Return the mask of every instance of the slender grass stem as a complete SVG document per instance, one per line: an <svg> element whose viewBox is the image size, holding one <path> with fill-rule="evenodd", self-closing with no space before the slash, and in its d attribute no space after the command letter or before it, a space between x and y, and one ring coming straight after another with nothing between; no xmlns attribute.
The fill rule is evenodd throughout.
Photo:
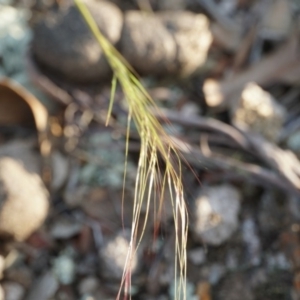
<svg viewBox="0 0 300 300"><path fill-rule="evenodd" d="M185 204L183 189L181 178L181 157L172 141L164 130L162 125L149 109L149 107L159 111L154 102L141 84L132 68L122 56L110 43L100 31L88 9L82 0L73 0L85 21L98 42L114 73L110 103L108 110L107 123L111 114L115 91L118 82L122 89L129 108L129 114L127 127L126 150L126 160L128 155L129 132L130 120L133 120L141 138L141 146L137 172L134 199L132 227L130 245L119 293L117 299L121 297L123 290L126 298L130 292L131 280L131 273L130 268L133 257L140 243L144 233L150 211L150 203L155 195L159 199L158 210L155 214L160 221L164 198L165 190L168 189L171 196L174 222L174 226L176 233L175 246L175 259L174 263L175 275L175 299L186 299L186 247L188 220L187 210ZM140 217L144 201L146 204L146 217L139 230ZM162 157L165 163L165 169L162 171L159 166L158 157ZM121 203L126 206L125 199ZM126 178L124 174L124 184Z"/></svg>

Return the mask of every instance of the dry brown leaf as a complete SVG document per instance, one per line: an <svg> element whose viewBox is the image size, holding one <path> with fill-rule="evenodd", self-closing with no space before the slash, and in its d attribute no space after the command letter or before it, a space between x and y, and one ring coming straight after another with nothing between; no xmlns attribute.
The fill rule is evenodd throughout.
<svg viewBox="0 0 300 300"><path fill-rule="evenodd" d="M6 84L6 82L1 81L0 84L0 125L10 126L17 124L25 126L34 124L33 114L30 108L26 102Z"/></svg>
<svg viewBox="0 0 300 300"><path fill-rule="evenodd" d="M38 132L41 152L42 156L48 156L50 152L50 142L47 137L48 125L48 113L46 109L43 105L34 95L29 92L23 87L17 83L7 78L3 78L5 79L0 80L0 124L6 125L21 124L21 125L34 122Z"/></svg>

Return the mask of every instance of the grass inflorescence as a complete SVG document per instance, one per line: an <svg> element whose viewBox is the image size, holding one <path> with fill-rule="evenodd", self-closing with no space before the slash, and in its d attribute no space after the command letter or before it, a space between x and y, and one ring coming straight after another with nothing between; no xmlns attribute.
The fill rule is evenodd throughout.
<svg viewBox="0 0 300 300"><path fill-rule="evenodd" d="M133 120L140 136L141 144L134 197L133 218L132 222L130 248L128 253L127 260L124 270L120 291L117 298L119 299L123 293L125 295L130 295L131 278L130 269L132 258L140 243L147 223L147 217L142 225L140 225L140 218L142 207L146 206L147 216L148 216L150 208L150 201L156 197L158 201L157 210L157 220L160 220L165 191L169 190L171 197L176 235L175 245L175 270L174 274L175 282L175 299L185 299L186 273L186 247L188 220L181 177L181 161L180 154L157 118L150 112L149 108L154 109L158 109L154 102L140 82L129 64L100 31L88 9L82 0L74 0L76 5L91 31L97 40L113 71L112 89L110 103L108 110L107 124L111 113L117 84L121 86L127 102L128 110L128 119L126 149L126 156L127 158L129 139L129 127L131 120ZM164 169L159 164L159 158L164 159Z"/></svg>

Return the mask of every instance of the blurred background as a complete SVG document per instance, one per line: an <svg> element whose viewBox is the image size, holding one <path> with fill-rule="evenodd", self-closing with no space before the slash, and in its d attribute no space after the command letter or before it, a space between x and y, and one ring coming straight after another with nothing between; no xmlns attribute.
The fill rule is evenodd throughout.
<svg viewBox="0 0 300 300"><path fill-rule="evenodd" d="M183 181L190 220L187 247L187 300L295 300L300 299L300 76L299 20L300 6L299 0L84 0L100 30L134 68L142 83L161 110L157 116L167 133L178 141L177 146L183 157ZM140 147L140 140L136 127L131 123L126 181L123 187L128 106L121 88L117 86L110 123L105 126L110 98L112 71L100 47L71 0L0 0L0 300L104 300L115 299L119 289L129 245L137 165ZM143 207L140 222L148 221L142 242L133 258L131 299L154 300L174 299L175 290L174 265L176 233L173 222L171 196L166 192L161 216L157 216L158 200L152 199L147 219L147 205Z"/></svg>

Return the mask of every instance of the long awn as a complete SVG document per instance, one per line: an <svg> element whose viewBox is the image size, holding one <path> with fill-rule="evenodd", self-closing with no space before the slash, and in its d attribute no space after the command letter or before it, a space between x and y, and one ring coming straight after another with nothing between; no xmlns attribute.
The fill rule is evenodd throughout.
<svg viewBox="0 0 300 300"><path fill-rule="evenodd" d="M158 197L158 216L161 212L162 203L165 190L169 189L173 209L174 225L176 233L175 246L174 276L175 280L175 299L186 299L185 287L186 285L186 247L188 223L188 216L184 198L181 176L181 168L182 164L180 154L157 118L151 113L149 108L159 110L150 96L140 82L129 64L100 31L87 7L82 0L74 0L77 7L88 26L98 42L110 65L114 74L112 84L110 104L108 109L107 124L111 113L117 84L120 84L126 99L128 107L128 117L126 147L126 158L127 160L129 137L129 127L131 120L133 120L140 136L141 142L141 146L135 188L133 214L130 245L119 293L117 299L120 299L121 295L130 295L131 278L130 267L133 256L141 241L147 222L147 216L142 226L141 234L138 234L138 226L142 208L144 201L146 204L148 216L149 212L150 202L154 195ZM165 166L163 172L159 164L159 156L164 160Z"/></svg>

